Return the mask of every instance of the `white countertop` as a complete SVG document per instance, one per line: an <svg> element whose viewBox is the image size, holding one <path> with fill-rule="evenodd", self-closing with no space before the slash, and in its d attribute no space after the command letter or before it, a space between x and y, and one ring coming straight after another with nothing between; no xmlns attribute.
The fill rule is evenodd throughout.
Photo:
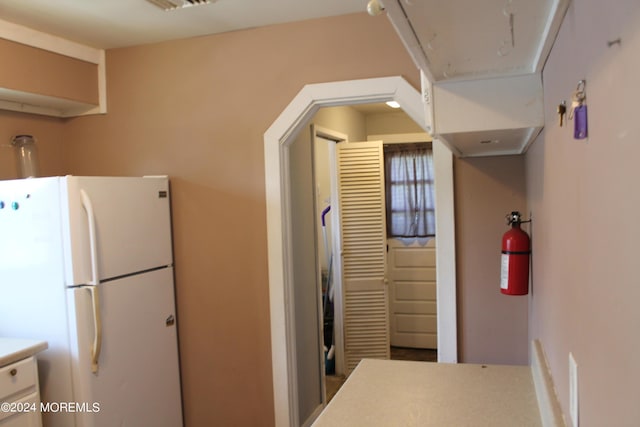
<svg viewBox="0 0 640 427"><path fill-rule="evenodd" d="M7 365L31 356L48 348L48 342L28 339L6 338L0 337L0 367Z"/></svg>
<svg viewBox="0 0 640 427"><path fill-rule="evenodd" d="M541 419L531 372L529 366L454 364L364 359L357 367L333 399L316 420L312 427L342 427L445 426L449 427L464 426L514 427L541 426Z"/></svg>

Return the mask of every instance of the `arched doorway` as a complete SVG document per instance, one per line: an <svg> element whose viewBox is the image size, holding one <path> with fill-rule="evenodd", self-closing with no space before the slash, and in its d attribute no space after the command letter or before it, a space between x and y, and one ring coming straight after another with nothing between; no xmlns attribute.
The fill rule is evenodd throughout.
<svg viewBox="0 0 640 427"><path fill-rule="evenodd" d="M298 423L298 397L296 373L296 350L294 333L291 280L291 235L289 222L290 212L287 154L288 146L300 130L320 107L368 103L396 100L408 115L426 131L431 130L427 124L420 94L401 77L382 78L315 84L305 86L284 110L264 135L265 151L265 175L267 214L269 277L272 356L275 419L277 426L292 426ZM434 163L436 178L436 232L440 243L437 250L438 292L438 334L439 362L457 362L457 343L455 277L455 258L452 153L436 138L434 144Z"/></svg>

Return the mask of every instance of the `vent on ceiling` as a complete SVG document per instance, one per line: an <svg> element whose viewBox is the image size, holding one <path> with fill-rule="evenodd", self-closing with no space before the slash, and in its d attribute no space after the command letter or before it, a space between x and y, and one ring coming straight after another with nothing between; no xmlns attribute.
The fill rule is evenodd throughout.
<svg viewBox="0 0 640 427"><path fill-rule="evenodd" d="M209 4L214 2L216 0L146 0L153 4L166 11L169 10L173 10L192 6Z"/></svg>

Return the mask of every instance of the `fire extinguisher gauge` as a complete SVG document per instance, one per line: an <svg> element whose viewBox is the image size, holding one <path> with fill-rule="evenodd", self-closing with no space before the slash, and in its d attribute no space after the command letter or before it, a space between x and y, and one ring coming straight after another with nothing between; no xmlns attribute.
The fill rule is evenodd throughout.
<svg viewBox="0 0 640 427"><path fill-rule="evenodd" d="M505 216L508 225L512 225L514 223L520 223L521 221L521 216L520 212L516 211L513 211Z"/></svg>
<svg viewBox="0 0 640 427"><path fill-rule="evenodd" d="M527 220L527 221L522 220L522 216L520 212L516 211L513 211L505 216L507 225L519 224L524 223L531 222L531 220Z"/></svg>

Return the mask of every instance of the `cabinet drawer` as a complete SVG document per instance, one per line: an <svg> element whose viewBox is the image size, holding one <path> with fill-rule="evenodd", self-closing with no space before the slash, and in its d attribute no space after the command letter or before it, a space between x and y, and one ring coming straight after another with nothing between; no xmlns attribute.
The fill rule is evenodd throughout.
<svg viewBox="0 0 640 427"><path fill-rule="evenodd" d="M35 392L27 396L12 403L11 411L7 412L0 412L0 427L42 427L39 394Z"/></svg>
<svg viewBox="0 0 640 427"><path fill-rule="evenodd" d="M34 356L0 368L0 401L10 401L11 397L24 390L35 388L37 379L36 364Z"/></svg>

